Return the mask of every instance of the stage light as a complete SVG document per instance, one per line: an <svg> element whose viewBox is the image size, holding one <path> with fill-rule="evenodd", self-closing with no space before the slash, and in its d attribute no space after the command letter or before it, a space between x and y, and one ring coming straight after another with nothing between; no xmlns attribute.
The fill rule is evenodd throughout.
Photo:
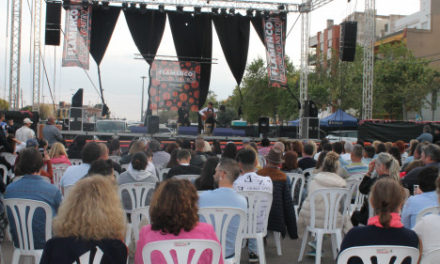
<svg viewBox="0 0 440 264"><path fill-rule="evenodd" d="M225 8L221 8L221 13L220 14L224 16L228 15L227 14L227 9Z"/></svg>
<svg viewBox="0 0 440 264"><path fill-rule="evenodd" d="M124 2L123 4L122 2L122 7L124 11L126 11L128 7L128 3Z"/></svg>
<svg viewBox="0 0 440 264"><path fill-rule="evenodd" d="M284 10L285 8L285 6L283 5L279 5L278 8L280 10Z"/></svg>
<svg viewBox="0 0 440 264"><path fill-rule="evenodd" d="M165 8L164 5L159 5L158 9L160 13L164 13L165 12Z"/></svg>
<svg viewBox="0 0 440 264"><path fill-rule="evenodd" d="M264 15L265 19L269 19L270 17L270 12L268 11L264 11Z"/></svg>
<svg viewBox="0 0 440 264"><path fill-rule="evenodd" d="M104 8L105 9L109 7L109 2L107 1L103 1L102 4Z"/></svg>
<svg viewBox="0 0 440 264"><path fill-rule="evenodd" d="M70 7L70 0L64 0L62 4L63 8L65 9L69 9Z"/></svg>
<svg viewBox="0 0 440 264"><path fill-rule="evenodd" d="M253 9L248 9L246 12L248 17L253 17Z"/></svg>
<svg viewBox="0 0 440 264"><path fill-rule="evenodd" d="M141 14L143 14L147 13L147 5L145 3L141 3L140 6L140 10Z"/></svg>
<svg viewBox="0 0 440 264"><path fill-rule="evenodd" d="M194 13L197 15L201 13L201 7L199 6L195 6L194 9Z"/></svg>
<svg viewBox="0 0 440 264"><path fill-rule="evenodd" d="M211 10L214 15L218 15L219 9L220 8L214 8L214 6Z"/></svg>
<svg viewBox="0 0 440 264"><path fill-rule="evenodd" d="M183 13L183 6L180 6L180 5L176 7L176 11L179 13Z"/></svg>
<svg viewBox="0 0 440 264"><path fill-rule="evenodd" d="M229 12L231 15L235 15L235 9L234 8L230 8L229 11Z"/></svg>
<svg viewBox="0 0 440 264"><path fill-rule="evenodd" d="M134 10L136 9L136 3L131 3L130 6L131 9Z"/></svg>
<svg viewBox="0 0 440 264"><path fill-rule="evenodd" d="M82 3L83 10L84 9L88 9L89 5L89 4L88 0L83 0Z"/></svg>
<svg viewBox="0 0 440 264"><path fill-rule="evenodd" d="M255 17L261 16L261 11L260 10L256 10L255 16L257 16Z"/></svg>

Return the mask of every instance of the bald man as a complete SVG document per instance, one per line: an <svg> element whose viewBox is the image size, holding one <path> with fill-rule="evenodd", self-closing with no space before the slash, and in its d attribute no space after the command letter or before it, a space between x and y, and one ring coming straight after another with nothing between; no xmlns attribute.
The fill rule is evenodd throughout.
<svg viewBox="0 0 440 264"><path fill-rule="evenodd" d="M49 117L47 123L43 129L43 136L48 142L49 146L57 142L61 142L62 143L64 141L59 129L55 126L55 118L53 117Z"/></svg>

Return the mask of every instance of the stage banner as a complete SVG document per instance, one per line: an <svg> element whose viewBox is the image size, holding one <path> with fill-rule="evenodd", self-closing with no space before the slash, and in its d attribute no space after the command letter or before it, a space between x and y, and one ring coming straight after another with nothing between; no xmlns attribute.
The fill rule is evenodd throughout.
<svg viewBox="0 0 440 264"><path fill-rule="evenodd" d="M184 102L191 111L198 111L198 106L200 94L199 88L200 76L200 63L198 62L158 60L154 60L150 68L149 104L150 110L169 110L176 111Z"/></svg>
<svg viewBox="0 0 440 264"><path fill-rule="evenodd" d="M89 52L90 42L91 20L91 14L92 10L91 5L84 9L82 5L71 2L70 8L66 10L66 23L64 43L62 65L64 67L72 67L76 66L88 70L89 68Z"/></svg>
<svg viewBox="0 0 440 264"><path fill-rule="evenodd" d="M266 48L266 52L268 67L269 85L273 87L287 87L287 79L284 56L284 49L286 34L284 31L285 27L285 16L281 16L280 14L273 14L269 17L263 19L264 39L265 44Z"/></svg>

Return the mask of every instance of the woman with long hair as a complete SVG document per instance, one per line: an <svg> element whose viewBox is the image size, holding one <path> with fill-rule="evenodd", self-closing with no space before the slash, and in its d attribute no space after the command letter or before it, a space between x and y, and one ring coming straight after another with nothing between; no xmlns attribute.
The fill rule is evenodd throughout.
<svg viewBox="0 0 440 264"><path fill-rule="evenodd" d="M350 230L343 239L341 246L341 252L345 249L353 247L364 246L382 245L405 246L419 248L419 240L415 232L404 227L401 221L400 214L401 209L406 197L404 189L399 182L389 177L385 177L376 181L372 187L369 200L375 215L368 220L367 226L357 227ZM404 264L417 262L417 260L404 260ZM360 263L356 260L352 259L347 263Z"/></svg>
<svg viewBox="0 0 440 264"><path fill-rule="evenodd" d="M205 163L202 169L201 175L196 179L194 183L197 190L200 191L208 190L212 190L216 188L214 180L214 176L219 160L219 158L215 156L211 157L209 157Z"/></svg>
<svg viewBox="0 0 440 264"><path fill-rule="evenodd" d="M283 160L284 158L284 162L282 164L281 170L286 173L297 173L301 174L302 172L301 168L299 168L298 163L298 154L294 151L287 151L284 155Z"/></svg>
<svg viewBox="0 0 440 264"><path fill-rule="evenodd" d="M193 184L187 180L178 180L172 178L161 183L153 195L150 205L149 211L151 224L142 228L139 234L135 256L135 264L143 264L142 251L145 245L152 242L174 239L206 239L218 242L215 232L212 226L208 224L199 222L198 211L198 197L197 192ZM199 263L211 263L212 257L212 252L205 251L200 258ZM161 254L157 253L151 255L152 263L166 263ZM221 257L219 263L223 263L223 257Z"/></svg>
<svg viewBox="0 0 440 264"><path fill-rule="evenodd" d="M129 150L129 151L126 155L122 156L120 160L120 164L126 164L130 163L132 158L134 154L146 150L146 145L145 141L141 140L136 140L138 141L134 141Z"/></svg>
<svg viewBox="0 0 440 264"><path fill-rule="evenodd" d="M126 263L127 257L127 249L123 241L125 234L125 215L119 197L116 186L112 181L105 177L101 176L91 176L78 181L72 188L58 210L58 214L53 221L53 229L54 237L47 242L44 249L40 264L66 264L77 263L80 256L89 251L93 251L97 246L103 253L103 257L101 263L113 264Z"/></svg>
<svg viewBox="0 0 440 264"><path fill-rule="evenodd" d="M52 164L66 164L71 165L71 163L67 155L67 153L63 144L59 142L57 142L53 144L49 152L49 156Z"/></svg>
<svg viewBox="0 0 440 264"><path fill-rule="evenodd" d="M237 148L235 144L231 142L230 142L228 143L227 143L223 151L222 158L228 158L235 159L236 157L237 152Z"/></svg>

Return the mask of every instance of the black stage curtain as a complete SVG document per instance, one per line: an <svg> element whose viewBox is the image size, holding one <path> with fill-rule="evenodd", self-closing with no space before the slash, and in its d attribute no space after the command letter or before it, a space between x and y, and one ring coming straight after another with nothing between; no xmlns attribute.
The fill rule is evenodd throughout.
<svg viewBox="0 0 440 264"><path fill-rule="evenodd" d="M92 56L98 65L100 65L111 38L113 32L120 13L120 7L116 7L112 6L106 7L94 6L92 12L91 38L90 45L90 52Z"/></svg>
<svg viewBox="0 0 440 264"><path fill-rule="evenodd" d="M153 61L162 38L165 26L166 18L166 14L155 10L125 10L124 13L128 26L136 46L141 54L144 58L150 65Z"/></svg>
<svg viewBox="0 0 440 264"><path fill-rule="evenodd" d="M263 46L265 42L264 39L264 35L263 20L263 16L261 15L256 15L256 16L251 18L251 21L254 28L260 39L263 43Z"/></svg>
<svg viewBox="0 0 440 264"><path fill-rule="evenodd" d="M237 15L233 16L214 16L213 19L216 30L226 59L236 81L238 85L240 85L245 70L247 59L249 43L250 22L250 18L242 15Z"/></svg>
<svg viewBox="0 0 440 264"><path fill-rule="evenodd" d="M169 12L168 15L171 30L173 37L177 55L180 61L185 61L185 60L201 62L200 96L199 101L199 108L203 106L206 100L209 89L211 70L212 46L212 35L211 16L208 14L199 14L195 15L188 13Z"/></svg>
<svg viewBox="0 0 440 264"><path fill-rule="evenodd" d="M371 142L375 140L379 140L383 142L388 142L386 141L394 142L398 140L402 140L408 142L412 139L417 138L423 131L424 124L403 121L381 122L371 122L365 121L359 126L359 130L358 139L361 140Z"/></svg>

